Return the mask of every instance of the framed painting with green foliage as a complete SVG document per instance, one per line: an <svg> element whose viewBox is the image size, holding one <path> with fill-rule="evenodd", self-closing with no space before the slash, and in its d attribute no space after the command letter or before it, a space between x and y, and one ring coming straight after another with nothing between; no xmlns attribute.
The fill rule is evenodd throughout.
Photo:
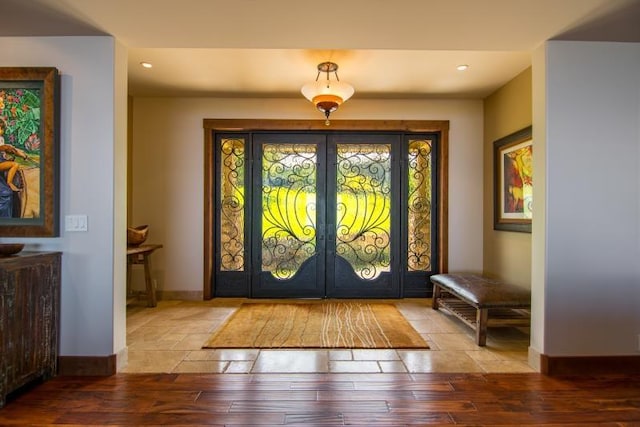
<svg viewBox="0 0 640 427"><path fill-rule="evenodd" d="M0 67L0 237L54 237L59 235L59 193L59 74L57 69L52 67Z"/></svg>
<svg viewBox="0 0 640 427"><path fill-rule="evenodd" d="M533 185L532 166L533 146L531 125L495 141L494 142L494 168L495 172L494 185L494 229L501 230L524 232L531 232L531 224L533 212L533 202L532 193Z"/></svg>

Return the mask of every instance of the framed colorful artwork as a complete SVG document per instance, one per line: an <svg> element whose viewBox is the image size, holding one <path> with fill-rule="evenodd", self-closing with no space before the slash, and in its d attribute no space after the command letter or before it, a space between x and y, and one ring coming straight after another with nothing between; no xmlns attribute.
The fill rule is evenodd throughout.
<svg viewBox="0 0 640 427"><path fill-rule="evenodd" d="M0 237L54 237L59 235L59 103L60 79L58 69L51 67L0 67Z"/></svg>
<svg viewBox="0 0 640 427"><path fill-rule="evenodd" d="M529 126L494 142L494 168L495 172L494 185L494 229L521 232L531 232L531 224L533 212L533 201L532 194L533 186L532 165L533 153L532 128Z"/></svg>

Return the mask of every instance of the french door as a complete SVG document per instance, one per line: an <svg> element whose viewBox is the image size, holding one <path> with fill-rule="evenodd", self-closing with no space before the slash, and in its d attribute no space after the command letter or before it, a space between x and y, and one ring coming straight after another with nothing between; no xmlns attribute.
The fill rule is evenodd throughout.
<svg viewBox="0 0 640 427"><path fill-rule="evenodd" d="M404 296L425 296L425 283L435 264L435 219L433 213L435 172L433 167L437 144L432 135L409 135L402 133L318 133L257 132L249 134L217 136L218 155L216 160L219 182L216 193L218 220L215 295L281 298L289 297L302 298L396 298Z"/></svg>

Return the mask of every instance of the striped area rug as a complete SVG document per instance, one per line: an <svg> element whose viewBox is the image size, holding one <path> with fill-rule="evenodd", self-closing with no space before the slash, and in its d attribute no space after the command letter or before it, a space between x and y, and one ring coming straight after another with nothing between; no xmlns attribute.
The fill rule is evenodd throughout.
<svg viewBox="0 0 640 427"><path fill-rule="evenodd" d="M412 327L392 303L325 301L309 302L244 303L210 338L203 348L353 348L374 349L397 348L428 348L427 343Z"/></svg>

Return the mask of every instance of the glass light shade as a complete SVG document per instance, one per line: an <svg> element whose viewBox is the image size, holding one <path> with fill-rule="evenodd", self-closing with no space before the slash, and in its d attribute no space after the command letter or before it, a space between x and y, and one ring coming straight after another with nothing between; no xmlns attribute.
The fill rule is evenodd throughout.
<svg viewBox="0 0 640 427"><path fill-rule="evenodd" d="M317 105L319 100L325 99L326 101L327 96L331 97L337 104L336 108L351 97L354 93L354 88L349 84L335 80L318 80L306 84L302 87L301 92L307 99Z"/></svg>

